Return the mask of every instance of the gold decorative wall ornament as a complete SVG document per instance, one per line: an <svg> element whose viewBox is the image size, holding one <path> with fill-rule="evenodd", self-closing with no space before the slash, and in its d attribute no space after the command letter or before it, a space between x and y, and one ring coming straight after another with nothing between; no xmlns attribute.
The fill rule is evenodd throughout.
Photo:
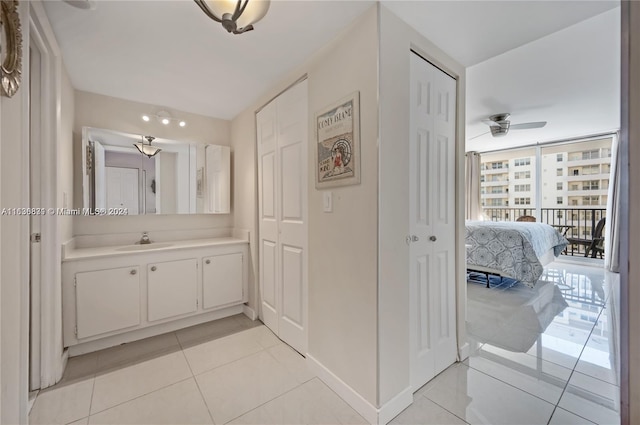
<svg viewBox="0 0 640 425"><path fill-rule="evenodd" d="M18 90L21 84L22 54L22 38L20 20L18 9L18 0L1 0L0 25L2 26L0 48L0 76L3 96L12 97Z"/></svg>

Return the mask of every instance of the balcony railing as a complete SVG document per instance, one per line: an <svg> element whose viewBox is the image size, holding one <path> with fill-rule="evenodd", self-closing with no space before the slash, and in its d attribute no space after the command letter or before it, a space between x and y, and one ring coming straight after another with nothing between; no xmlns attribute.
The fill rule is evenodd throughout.
<svg viewBox="0 0 640 425"><path fill-rule="evenodd" d="M541 217L537 217L538 221L547 224L557 226L566 226L566 230L565 237L569 238L592 239L595 228L598 221L606 216L606 209L602 208L541 208ZM517 218L526 215L530 215L537 216L536 208L483 207L484 214L485 218L494 221L516 221ZM585 252L586 246L582 245L569 245L564 255L577 256L584 256Z"/></svg>

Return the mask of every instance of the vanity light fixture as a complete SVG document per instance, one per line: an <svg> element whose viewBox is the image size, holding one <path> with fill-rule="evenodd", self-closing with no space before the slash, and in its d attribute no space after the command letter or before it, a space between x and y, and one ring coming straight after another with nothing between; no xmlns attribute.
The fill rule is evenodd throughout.
<svg viewBox="0 0 640 425"><path fill-rule="evenodd" d="M270 0L194 0L206 15L213 20L220 23L229 33L240 34L254 29L253 25L265 16L269 8Z"/></svg>
<svg viewBox="0 0 640 425"><path fill-rule="evenodd" d="M169 125L172 121L176 121L180 127L186 127L186 121L177 119L172 117L168 112L163 110L154 115L144 114L141 117L144 122L150 122L151 117L155 117L161 124L165 125Z"/></svg>
<svg viewBox="0 0 640 425"><path fill-rule="evenodd" d="M135 143L134 145L138 150L141 153L145 155L150 158L154 156L162 150L162 149L152 146L151 144L155 137L151 136L142 136L141 135L142 139L140 143ZM145 144L145 138L149 142Z"/></svg>

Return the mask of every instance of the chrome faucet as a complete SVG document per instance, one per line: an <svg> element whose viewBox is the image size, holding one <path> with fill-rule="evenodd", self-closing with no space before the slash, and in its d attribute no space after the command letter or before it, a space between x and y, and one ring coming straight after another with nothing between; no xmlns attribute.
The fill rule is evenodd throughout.
<svg viewBox="0 0 640 425"><path fill-rule="evenodd" d="M148 232L143 232L141 238L139 242L141 244L150 244L151 242L150 238L149 240Z"/></svg>

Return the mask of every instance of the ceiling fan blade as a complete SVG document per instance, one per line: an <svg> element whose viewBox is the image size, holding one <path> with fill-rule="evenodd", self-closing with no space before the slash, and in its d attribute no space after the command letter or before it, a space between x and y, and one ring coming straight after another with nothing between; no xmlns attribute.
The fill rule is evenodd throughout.
<svg viewBox="0 0 640 425"><path fill-rule="evenodd" d="M482 122L487 125L492 126L499 126L501 125L497 122L490 119L483 119Z"/></svg>
<svg viewBox="0 0 640 425"><path fill-rule="evenodd" d="M540 122L530 122L526 123L516 124L510 126L510 130L517 130L528 129L541 128L545 126L546 126L547 122L546 121L542 121Z"/></svg>
<svg viewBox="0 0 640 425"><path fill-rule="evenodd" d="M489 131L482 133L473 137L467 140L469 140L470 141L485 135L491 132Z"/></svg>

